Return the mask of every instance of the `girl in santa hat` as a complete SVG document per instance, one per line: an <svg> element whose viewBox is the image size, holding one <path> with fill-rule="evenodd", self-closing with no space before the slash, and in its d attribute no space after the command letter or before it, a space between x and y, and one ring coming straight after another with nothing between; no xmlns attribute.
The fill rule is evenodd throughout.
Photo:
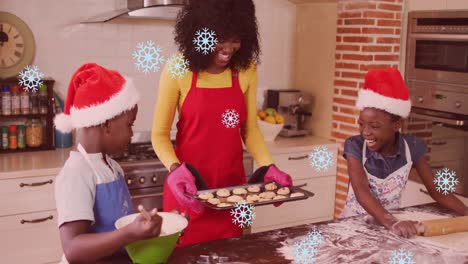
<svg viewBox="0 0 468 264"><path fill-rule="evenodd" d="M106 69L94 63L90 63L82 66L76 71L70 81L64 112L55 118L56 128L64 133L79 128L78 151L71 151L68 159L56 179L55 194L58 216L58 222L64 255L63 263L93 263L97 260L115 253L125 253L122 248L131 242L160 235L162 220L155 210L150 211L151 219L147 220L140 215L135 221L122 229L116 230L114 226L115 221L121 217L134 212L122 169L109 155L121 155L127 148L133 135L132 128L138 110L137 105L139 95L132 82L115 71Z"/></svg>
<svg viewBox="0 0 468 264"><path fill-rule="evenodd" d="M412 135L406 135L399 132L402 123L402 119L408 117L411 107L408 90L398 70L392 69L372 70L366 74L364 88L359 91L356 106L361 112L358 120L360 135L348 138L345 142L343 157L347 160L350 183L346 204L340 217L347 217L355 215L368 213L388 229L397 234L404 237L411 237L417 234L416 221L398 221L388 210L400 208L401 195L406 185L411 168L415 168L432 198L445 207L460 215L468 215L468 207L452 194L446 195L436 190L431 169L424 157L427 150L425 143L420 139Z"/></svg>
<svg viewBox="0 0 468 264"><path fill-rule="evenodd" d="M194 195L200 189L225 187L246 184L246 178L243 165L243 152L242 141L258 164L263 167L257 181L275 181L284 186L292 185L291 177L278 169L273 162L257 124L256 96L257 92L257 66L260 50L254 4L252 0L190 0L178 16L175 31L175 40L184 58L189 64L189 71L181 76L177 76L166 66L161 76L152 132L152 143L157 155L170 172L164 187L164 210L178 209L191 215L189 224L181 240L182 245L242 235L242 230L233 223L229 211L204 210L202 205L184 194ZM170 140L170 132L176 109L179 114L175 150ZM197 42L197 33L204 34L206 41ZM213 49L207 48L206 44L213 44Z"/></svg>

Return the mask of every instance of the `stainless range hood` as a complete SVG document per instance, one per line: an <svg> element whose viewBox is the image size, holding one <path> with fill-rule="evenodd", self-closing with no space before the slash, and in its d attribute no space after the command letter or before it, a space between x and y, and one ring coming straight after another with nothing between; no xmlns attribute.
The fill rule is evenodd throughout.
<svg viewBox="0 0 468 264"><path fill-rule="evenodd" d="M126 7L121 9L107 12L98 15L81 22L82 23L101 23L106 22L121 16L133 17L148 18L168 20L175 20L178 12L185 4L187 0L127 0Z"/></svg>

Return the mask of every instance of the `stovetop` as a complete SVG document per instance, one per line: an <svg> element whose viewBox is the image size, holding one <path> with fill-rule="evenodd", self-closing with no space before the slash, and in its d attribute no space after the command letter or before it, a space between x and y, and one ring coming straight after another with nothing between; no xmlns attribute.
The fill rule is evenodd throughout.
<svg viewBox="0 0 468 264"><path fill-rule="evenodd" d="M158 158L155 152L151 143L152 142L145 142L143 143L134 143L130 144L128 151L121 156L117 157L112 157L118 162L132 162L153 161L158 160Z"/></svg>

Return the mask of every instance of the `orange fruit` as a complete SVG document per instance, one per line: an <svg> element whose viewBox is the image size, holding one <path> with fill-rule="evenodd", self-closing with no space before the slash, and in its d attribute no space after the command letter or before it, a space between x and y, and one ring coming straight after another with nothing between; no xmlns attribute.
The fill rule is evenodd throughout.
<svg viewBox="0 0 468 264"><path fill-rule="evenodd" d="M283 124L285 120L284 121L284 117L280 114L278 114L275 116L275 120L277 124Z"/></svg>
<svg viewBox="0 0 468 264"><path fill-rule="evenodd" d="M276 122L275 117L271 116L267 116L264 120L264 121L272 124L276 124Z"/></svg>
<svg viewBox="0 0 468 264"><path fill-rule="evenodd" d="M258 114L259 117L263 120L266 118L267 114L263 111L259 111Z"/></svg>

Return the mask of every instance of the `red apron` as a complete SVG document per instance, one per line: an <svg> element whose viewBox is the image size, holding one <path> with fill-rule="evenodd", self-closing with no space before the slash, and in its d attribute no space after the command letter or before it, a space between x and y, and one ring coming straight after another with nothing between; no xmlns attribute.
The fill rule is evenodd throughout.
<svg viewBox="0 0 468 264"><path fill-rule="evenodd" d="M197 80L197 72L193 72L192 83L189 91L181 108L177 125L176 148L176 154L180 161L192 164L200 173L209 188L218 188L246 184L246 179L243 164L243 151L240 130L246 119L246 107L243 93L240 86L237 72L232 72L232 86L224 88L200 88L196 86ZM199 215L193 213L180 205L175 199L166 182L164 189L163 207L165 212L177 209L182 212L186 212L190 217L189 224L180 240L180 246L214 240L238 236L242 235L242 229L232 223L232 217L229 211L218 211L207 208L203 214Z"/></svg>

